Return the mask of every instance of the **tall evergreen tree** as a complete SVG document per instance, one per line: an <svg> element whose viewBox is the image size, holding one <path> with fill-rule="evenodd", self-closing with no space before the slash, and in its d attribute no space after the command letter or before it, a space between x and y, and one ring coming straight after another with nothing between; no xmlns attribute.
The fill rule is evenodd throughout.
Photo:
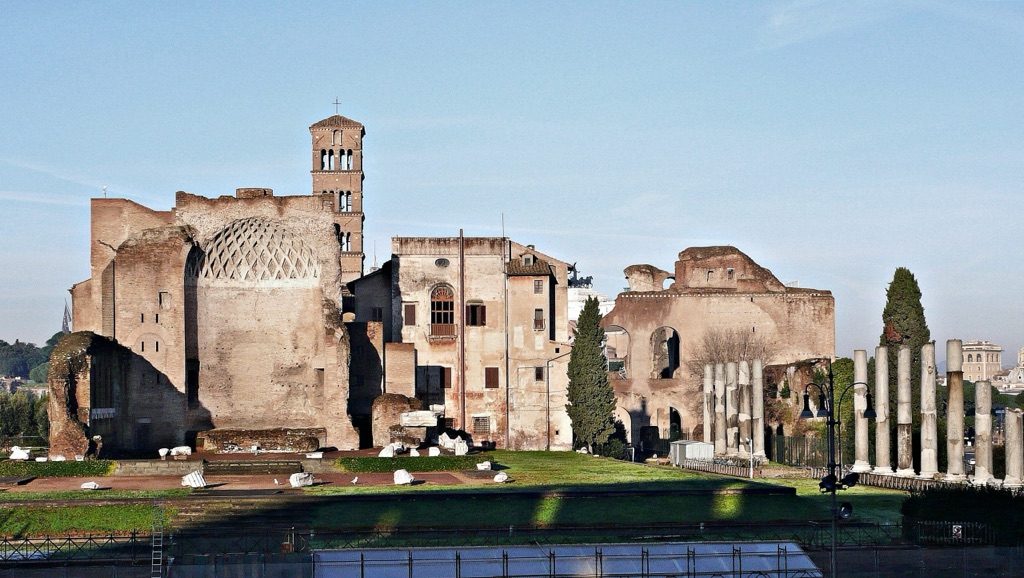
<svg viewBox="0 0 1024 578"><path fill-rule="evenodd" d="M921 300L922 294L915 277L907 268L900 267L895 270L893 279L887 290L887 300L882 316L883 328L879 344L887 347L889 370L890 423L892 431L891 442L895 444L897 438L895 434L898 391L898 351L904 345L909 346L911 357L911 387L914 434L916 438L920 428L921 347L931 341L930 331L927 325ZM919 459L918 452L914 452L915 461Z"/></svg>
<svg viewBox="0 0 1024 578"><path fill-rule="evenodd" d="M906 345L910 347L912 363L911 378L915 398L920 398L916 393L920 390L921 347L931 341L930 331L927 325L921 300L922 294L914 276L907 268L901 267L896 269L893 279L887 290L887 300L882 316L883 328L879 344L888 348L890 387L890 391L895 391L897 375L897 366L898 352L901 346Z"/></svg>
<svg viewBox="0 0 1024 578"><path fill-rule="evenodd" d="M585 302L574 332L574 341L568 365L568 398L567 411L572 423L573 435L592 452L594 443L604 443L615 430L613 414L615 407L614 391L608 378L607 363L603 348L605 333L600 324L602 318L596 298L591 297Z"/></svg>

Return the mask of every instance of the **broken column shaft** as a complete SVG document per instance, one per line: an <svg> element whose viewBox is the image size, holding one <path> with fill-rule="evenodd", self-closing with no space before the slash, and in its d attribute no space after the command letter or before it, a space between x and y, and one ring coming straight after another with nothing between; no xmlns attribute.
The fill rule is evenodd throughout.
<svg viewBox="0 0 1024 578"><path fill-rule="evenodd" d="M739 406L738 415L738 452L741 457L749 457L751 452L750 442L751 438L751 421L752 405L750 385L750 376L749 365L747 361L739 362L738 389Z"/></svg>
<svg viewBox="0 0 1024 578"><path fill-rule="evenodd" d="M876 411L875 444L875 463L874 474L892 474L889 421L890 421L888 355L886 346L878 346L875 351L875 407Z"/></svg>
<svg viewBox="0 0 1024 578"><path fill-rule="evenodd" d="M936 393L935 346L933 342L923 345L921 351L921 470L920 477L926 479L933 479L938 473L938 449L937 426Z"/></svg>
<svg viewBox="0 0 1024 578"><path fill-rule="evenodd" d="M972 483L976 485L985 485L993 482L992 469L992 388L990 382L986 380L982 380L975 383L975 471Z"/></svg>
<svg viewBox="0 0 1024 578"><path fill-rule="evenodd" d="M915 477L912 455L912 410L911 367L911 352L909 346L903 344L898 351L897 376L897 468L896 475L902 477Z"/></svg>
<svg viewBox="0 0 1024 578"><path fill-rule="evenodd" d="M752 366L752 417L751 428L752 432L754 457L762 460L766 459L764 444L764 400L763 377L763 367L761 359L754 359Z"/></svg>
<svg viewBox="0 0 1024 578"><path fill-rule="evenodd" d="M946 355L947 379L947 468L946 481L961 482L965 480L964 459L964 418L963 363L962 340L947 340Z"/></svg>
<svg viewBox="0 0 1024 578"><path fill-rule="evenodd" d="M854 350L854 378L853 391L855 438L855 450L854 455L855 461L851 471L860 473L871 471L869 460L869 442L868 419L864 417L864 413L867 408L867 356L865 350ZM842 415L836 418L841 419Z"/></svg>
<svg viewBox="0 0 1024 578"><path fill-rule="evenodd" d="M728 455L736 455L738 452L738 417L739 411L737 377L737 364L729 361L726 365L726 408L727 418L726 451Z"/></svg>
<svg viewBox="0 0 1024 578"><path fill-rule="evenodd" d="M727 425L726 408L725 372L723 363L717 363L715 367L714 379L715 401L714 442L714 451L716 455L726 455L726 448Z"/></svg>
<svg viewBox="0 0 1024 578"><path fill-rule="evenodd" d="M1003 481L1003 488L1020 488L1024 483L1024 448L1024 424L1022 420L1023 415L1020 409L1007 409L1005 416L1005 430L1006 434L1005 451L1005 460L1006 474Z"/></svg>

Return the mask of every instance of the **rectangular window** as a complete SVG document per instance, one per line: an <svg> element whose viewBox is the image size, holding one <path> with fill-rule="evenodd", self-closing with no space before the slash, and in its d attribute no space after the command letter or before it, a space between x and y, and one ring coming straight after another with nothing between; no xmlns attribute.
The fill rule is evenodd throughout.
<svg viewBox="0 0 1024 578"><path fill-rule="evenodd" d="M403 322L405 326L416 326L416 304L412 303L406 303L403 307Z"/></svg>
<svg viewBox="0 0 1024 578"><path fill-rule="evenodd" d="M158 324L159 324L159 314L157 313L158 314L154 314L154 322Z"/></svg>
<svg viewBox="0 0 1024 578"><path fill-rule="evenodd" d="M539 279L534 281L534 294L542 294L544 290L544 281Z"/></svg>
<svg viewBox="0 0 1024 578"><path fill-rule="evenodd" d="M371 311L371 321L379 322L383 321L383 307L373 307Z"/></svg>
<svg viewBox="0 0 1024 578"><path fill-rule="evenodd" d="M535 368L535 381L544 381L545 377L545 369L542 365Z"/></svg>
<svg viewBox="0 0 1024 578"><path fill-rule="evenodd" d="M486 306L481 304L470 304L466 306L466 317L468 326L482 326L486 325Z"/></svg>
<svg viewBox="0 0 1024 578"><path fill-rule="evenodd" d="M455 422L454 418L444 418L444 425L445 429L451 430L455 429Z"/></svg>
<svg viewBox="0 0 1024 578"><path fill-rule="evenodd" d="M442 367L442 380L443 388L448 389L452 388L452 372L450 367Z"/></svg>
<svg viewBox="0 0 1024 578"><path fill-rule="evenodd" d="M543 330L545 327L544 314L544 310L539 308L534 310L534 319L533 326L534 330Z"/></svg>
<svg viewBox="0 0 1024 578"><path fill-rule="evenodd" d="M499 387L499 368L495 367L485 367L485 388L491 389Z"/></svg>
<svg viewBox="0 0 1024 578"><path fill-rule="evenodd" d="M482 434L486 435L490 433L490 418L486 416L479 417L475 416L473 418L472 433L475 435Z"/></svg>

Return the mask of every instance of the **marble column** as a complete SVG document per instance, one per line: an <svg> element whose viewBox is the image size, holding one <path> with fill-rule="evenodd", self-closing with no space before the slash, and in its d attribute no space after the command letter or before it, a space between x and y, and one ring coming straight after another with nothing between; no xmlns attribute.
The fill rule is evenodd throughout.
<svg viewBox="0 0 1024 578"><path fill-rule="evenodd" d="M912 477L916 475L913 468L912 453L912 405L911 372L911 352L909 346L903 344L898 351L897 378L897 468L896 475L902 477Z"/></svg>
<svg viewBox="0 0 1024 578"><path fill-rule="evenodd" d="M867 407L867 356L865 350L854 350L854 380L853 389L855 442L854 463L852 467L853 472L862 473L871 471L871 466L869 460L869 426L868 419L863 415ZM837 416L839 420L843 416Z"/></svg>
<svg viewBox="0 0 1024 578"><path fill-rule="evenodd" d="M726 408L727 418L726 451L728 455L738 455L738 417L739 411L737 377L737 364L734 362L727 362L726 367Z"/></svg>
<svg viewBox="0 0 1024 578"><path fill-rule="evenodd" d="M987 485L994 481L992 474L992 419L991 384L987 379L975 383L975 471L972 481L973 485Z"/></svg>
<svg viewBox="0 0 1024 578"><path fill-rule="evenodd" d="M938 473L938 446L936 392L935 343L931 342L922 346L921 351L921 468L920 477L924 479L933 479Z"/></svg>
<svg viewBox="0 0 1024 578"><path fill-rule="evenodd" d="M1018 409L1007 409L1005 416L1005 424L1006 440L1005 444L1006 456L1005 460L1006 472L1002 487L1009 489L1024 487L1024 424L1022 420L1024 414Z"/></svg>
<svg viewBox="0 0 1024 578"><path fill-rule="evenodd" d="M752 432L754 459L766 460L764 444L764 400L763 377L763 367L761 359L755 359L752 363L752 417L751 428Z"/></svg>
<svg viewBox="0 0 1024 578"><path fill-rule="evenodd" d="M702 406L703 412L703 442L709 442L712 440L713 424L715 412L713 372L713 364L705 364L703 370L703 402Z"/></svg>
<svg viewBox="0 0 1024 578"><path fill-rule="evenodd" d="M750 384L750 373L749 364L746 360L739 362L738 371L738 397L739 401L738 422L738 452L741 457L748 458L751 454L751 449L747 440L751 438L751 429L752 399Z"/></svg>
<svg viewBox="0 0 1024 578"><path fill-rule="evenodd" d="M892 473L889 421L890 421L888 352L886 347L880 346L875 348L875 408L877 416L875 430L875 467L872 473L887 475Z"/></svg>
<svg viewBox="0 0 1024 578"><path fill-rule="evenodd" d="M715 455L726 455L726 413L725 400L726 396L725 387L725 378L724 365L720 363L715 365L714 380L715 401L714 440L714 451Z"/></svg>
<svg viewBox="0 0 1024 578"><path fill-rule="evenodd" d="M956 339L947 341L946 351L947 385L947 470L945 481L960 482L966 480L964 465L964 416L963 363L962 340Z"/></svg>

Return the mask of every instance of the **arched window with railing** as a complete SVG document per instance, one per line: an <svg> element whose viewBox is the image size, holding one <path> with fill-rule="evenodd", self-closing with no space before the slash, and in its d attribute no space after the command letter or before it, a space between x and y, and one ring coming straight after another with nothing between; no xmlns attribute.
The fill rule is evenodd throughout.
<svg viewBox="0 0 1024 578"><path fill-rule="evenodd" d="M439 285L432 290L430 308L431 315L430 336L455 337L455 314L454 291L450 286L444 285Z"/></svg>

